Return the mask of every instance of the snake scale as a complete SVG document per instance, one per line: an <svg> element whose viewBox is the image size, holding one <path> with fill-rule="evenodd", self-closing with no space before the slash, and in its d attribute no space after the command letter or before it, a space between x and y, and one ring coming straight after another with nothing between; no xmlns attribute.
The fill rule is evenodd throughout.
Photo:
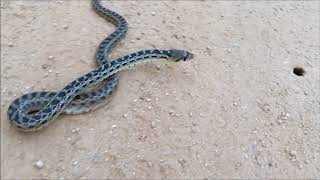
<svg viewBox="0 0 320 180"><path fill-rule="evenodd" d="M118 72L140 63L156 58L160 59L161 58L166 59L172 62L177 62L181 60L185 61L193 58L193 54L191 52L184 50L172 49L168 50L160 49L151 49L138 51L112 60L108 59L108 51L123 38L128 28L125 18L113 11L106 8L101 5L101 0L92 0L92 7L98 14L116 26L116 30L103 40L98 46L95 57L98 65L97 68L69 83L61 90L57 92L34 92L22 95L22 96L15 99L10 105L7 112L9 123L19 130L24 131L35 131L44 127L54 120L60 113L75 114L87 112L100 106L106 103L116 89L118 82Z"/></svg>

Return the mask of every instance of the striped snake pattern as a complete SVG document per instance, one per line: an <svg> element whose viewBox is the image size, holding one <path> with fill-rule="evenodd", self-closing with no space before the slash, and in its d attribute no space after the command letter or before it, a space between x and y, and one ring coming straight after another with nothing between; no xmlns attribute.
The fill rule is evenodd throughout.
<svg viewBox="0 0 320 180"><path fill-rule="evenodd" d="M175 49L166 50L162 49L151 49L138 51L113 60L107 58L110 48L112 47L123 38L128 28L126 20L120 15L102 6L100 0L92 0L92 7L98 14L116 26L116 30L103 40L98 46L95 57L98 65L97 68L69 83L61 90L57 92L34 92L26 94L14 100L10 105L7 112L9 123L19 130L24 131L35 131L44 127L54 120L60 113L71 114L76 114L90 111L105 104L112 95L116 88L118 83L118 72L131 67L137 64L145 62L155 58L159 59L162 58L173 62L177 62L181 60L185 61L193 58L193 54L188 51Z"/></svg>

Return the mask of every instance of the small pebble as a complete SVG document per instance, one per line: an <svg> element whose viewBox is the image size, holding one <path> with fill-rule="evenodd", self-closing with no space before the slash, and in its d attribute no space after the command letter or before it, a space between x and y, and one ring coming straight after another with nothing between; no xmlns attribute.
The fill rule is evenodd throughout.
<svg viewBox="0 0 320 180"><path fill-rule="evenodd" d="M48 57L49 60L53 60L54 58L55 57L51 55L49 56Z"/></svg>
<svg viewBox="0 0 320 180"><path fill-rule="evenodd" d="M48 64L44 64L40 67L43 69L46 69L50 66Z"/></svg>
<svg viewBox="0 0 320 180"><path fill-rule="evenodd" d="M156 122L152 121L154 122L151 122L151 128L155 128L156 126Z"/></svg>
<svg viewBox="0 0 320 180"><path fill-rule="evenodd" d="M78 128L75 128L74 130L73 128L71 132L73 133L78 132L81 130Z"/></svg>
<svg viewBox="0 0 320 180"><path fill-rule="evenodd" d="M116 125L112 125L112 128L116 128L118 126Z"/></svg>
<svg viewBox="0 0 320 180"><path fill-rule="evenodd" d="M65 29L68 29L70 27L67 25L63 25L64 30Z"/></svg>
<svg viewBox="0 0 320 180"><path fill-rule="evenodd" d="M292 150L291 151L290 149L289 154L291 157L296 157L297 153L296 151Z"/></svg>
<svg viewBox="0 0 320 180"><path fill-rule="evenodd" d="M123 116L124 118L128 117L128 114L124 113L126 114L123 114Z"/></svg>
<svg viewBox="0 0 320 180"><path fill-rule="evenodd" d="M305 93L303 94L308 95L308 92L306 91L303 92Z"/></svg>
<svg viewBox="0 0 320 180"><path fill-rule="evenodd" d="M13 47L13 43L11 42L9 42L8 45L9 47Z"/></svg>
<svg viewBox="0 0 320 180"><path fill-rule="evenodd" d="M74 166L78 164L78 161L74 160L72 164L73 166L74 164Z"/></svg>
<svg viewBox="0 0 320 180"><path fill-rule="evenodd" d="M154 11L150 13L152 14L150 15L155 16L155 12Z"/></svg>
<svg viewBox="0 0 320 180"><path fill-rule="evenodd" d="M42 169L44 165L44 162L42 160L38 160L35 165L38 169Z"/></svg>

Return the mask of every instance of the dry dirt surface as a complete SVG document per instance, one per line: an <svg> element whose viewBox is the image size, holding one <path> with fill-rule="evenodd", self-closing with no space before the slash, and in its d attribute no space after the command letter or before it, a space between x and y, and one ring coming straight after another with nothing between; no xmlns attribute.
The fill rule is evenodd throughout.
<svg viewBox="0 0 320 180"><path fill-rule="evenodd" d="M57 91L76 78L95 68L94 53L100 41L114 30L114 26L99 16L91 9L90 2L85 0L45 1L23 0L1 0L1 175L2 179L41 178L59 179L146 178L151 179L170 178L320 178L319 61L319 6L320 2L278 1L269 2L241 1L109 1L103 4L121 14L128 20L129 28L126 38L112 50L111 57L118 57L137 50L156 47L167 49L171 48L188 49L196 55L190 62L168 63L162 60L139 65L131 69L122 71L118 90L109 104L89 113L78 115L61 115L49 126L36 133L22 133L13 128L8 122L6 115L7 108L14 99L25 93L44 90ZM293 74L293 68L298 66L305 70L304 77Z"/></svg>

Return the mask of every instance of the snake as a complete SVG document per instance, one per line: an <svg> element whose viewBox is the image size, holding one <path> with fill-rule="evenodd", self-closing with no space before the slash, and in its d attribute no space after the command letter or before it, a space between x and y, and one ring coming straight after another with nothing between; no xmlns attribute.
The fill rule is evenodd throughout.
<svg viewBox="0 0 320 180"><path fill-rule="evenodd" d="M38 91L25 94L15 99L9 106L7 112L9 123L17 129L22 131L31 132L39 130L51 123L62 113L67 114L78 114L91 111L107 103L118 86L118 73L122 70L127 69L138 64L157 59L164 59L170 62L186 61L194 58L194 55L190 51L178 49L149 49L137 51L114 59L109 59L108 54L110 49L123 39L128 29L128 24L125 18L117 13L105 7L101 4L101 0L92 0L91 4L94 11L109 22L115 25L116 29L108 36L102 40L98 46L95 54L95 58L97 62L97 67L91 71L68 83L64 88L59 91Z"/></svg>

